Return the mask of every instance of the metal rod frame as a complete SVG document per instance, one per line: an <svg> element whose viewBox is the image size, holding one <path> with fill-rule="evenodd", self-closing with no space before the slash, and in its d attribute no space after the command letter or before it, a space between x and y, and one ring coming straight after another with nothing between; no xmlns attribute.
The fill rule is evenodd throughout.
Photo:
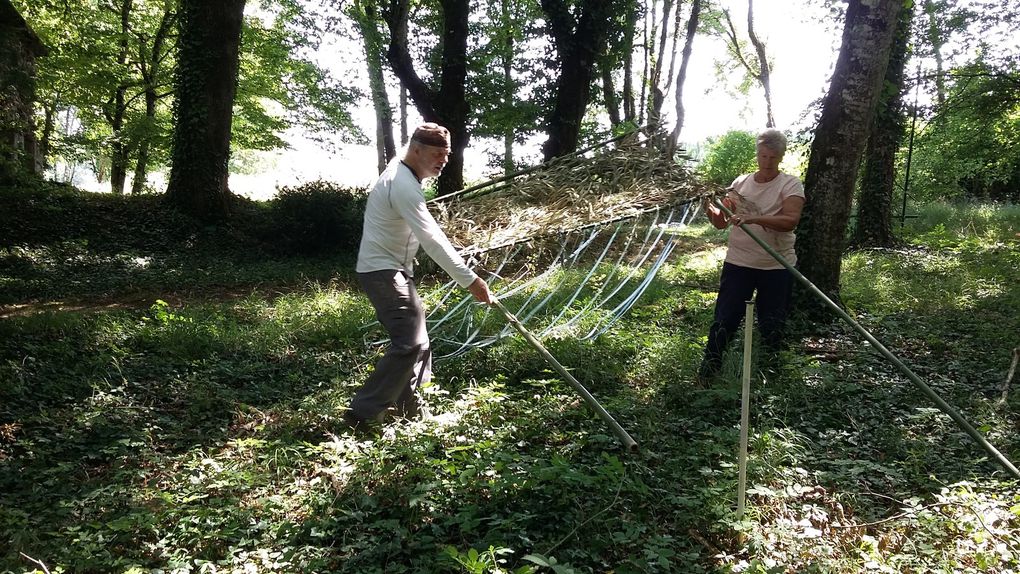
<svg viewBox="0 0 1020 574"><path fill-rule="evenodd" d="M637 443L612 417L580 382L574 377L569 372L542 344L497 298L493 298L491 303L500 310L509 322L564 378L596 413L602 420L608 424L614 433L628 451L634 453L637 449Z"/></svg>

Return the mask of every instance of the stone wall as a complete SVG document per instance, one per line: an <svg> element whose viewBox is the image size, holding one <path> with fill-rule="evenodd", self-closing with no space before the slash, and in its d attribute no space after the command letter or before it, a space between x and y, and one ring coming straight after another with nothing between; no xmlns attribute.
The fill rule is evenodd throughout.
<svg viewBox="0 0 1020 574"><path fill-rule="evenodd" d="M36 57L46 55L47 50L9 0L0 0L0 178L19 168L36 174L41 170L42 158L37 146L33 108L35 93Z"/></svg>

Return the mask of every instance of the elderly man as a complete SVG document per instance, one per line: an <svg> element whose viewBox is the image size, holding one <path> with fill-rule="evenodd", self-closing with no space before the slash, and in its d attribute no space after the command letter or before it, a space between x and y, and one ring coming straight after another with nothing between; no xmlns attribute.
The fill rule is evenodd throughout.
<svg viewBox="0 0 1020 574"><path fill-rule="evenodd" d="M794 230L799 222L805 201L804 189L798 178L780 171L779 166L785 153L787 141L781 131L769 129L758 135L756 142L757 172L736 177L723 203L735 214L731 217L710 203L706 205L706 212L715 228L722 229L732 225L714 315L698 377L703 381L712 377L720 370L723 352L743 318L745 302L757 291L756 306L757 321L767 348L776 349L781 344L783 327L788 312L792 283L791 273L738 226L744 224L792 264L796 264Z"/></svg>
<svg viewBox="0 0 1020 574"><path fill-rule="evenodd" d="M447 162L450 151L450 136L447 129L434 123L426 123L415 129L402 160L393 160L380 176L368 196L364 220L364 228L356 268L359 282L374 307L377 318L390 336L390 345L364 384L356 393L345 416L347 423L356 426L368 421L381 422L392 406L398 416L417 417L424 409L417 389L431 378L431 353L423 306L414 285L414 259L419 246L463 288L467 289L477 301L490 304L493 297L486 283L468 267L427 209L421 185L425 179L438 176Z"/></svg>

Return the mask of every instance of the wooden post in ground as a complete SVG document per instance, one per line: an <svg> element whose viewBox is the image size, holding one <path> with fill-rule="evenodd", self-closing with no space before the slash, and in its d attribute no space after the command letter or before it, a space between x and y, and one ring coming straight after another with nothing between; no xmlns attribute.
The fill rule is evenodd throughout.
<svg viewBox="0 0 1020 574"><path fill-rule="evenodd" d="M749 403L754 310L754 300L746 301L743 358L743 369L741 403L740 439L738 458L738 484L737 521L742 520L745 508L746 486L746 474L749 427Z"/></svg>

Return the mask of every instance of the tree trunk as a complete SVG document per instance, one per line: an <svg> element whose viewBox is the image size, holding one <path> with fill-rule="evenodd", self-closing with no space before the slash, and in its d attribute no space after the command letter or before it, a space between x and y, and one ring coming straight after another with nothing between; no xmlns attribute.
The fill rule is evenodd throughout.
<svg viewBox="0 0 1020 574"><path fill-rule="evenodd" d="M362 34L369 77L369 82L376 119L376 132L377 166L380 173L384 170L389 161L396 155L396 148L393 136L393 115L385 85L383 70L383 40L377 26L377 15L374 0L357 0L351 7Z"/></svg>
<svg viewBox="0 0 1020 574"><path fill-rule="evenodd" d="M652 57L652 71L649 80L649 90L651 98L649 103L648 118L648 125L651 137L656 147L661 149L661 140L659 136L662 130L661 121L662 109L665 99L665 91L668 87L669 80L665 86L660 85L663 64L667 55L666 48L670 29L669 22L674 4L673 0L664 0L662 10L661 29L652 36L657 36L657 48Z"/></svg>
<svg viewBox="0 0 1020 574"><path fill-rule="evenodd" d="M615 127L620 125L622 121L612 76L612 67L607 61L603 60L599 67L601 74L602 86L604 103L610 119L611 126Z"/></svg>
<svg viewBox="0 0 1020 574"><path fill-rule="evenodd" d="M469 136L467 129L468 106L466 99L468 18L470 5L469 0L440 0L443 16L441 69L438 75L440 86L437 91L426 85L417 74L407 44L407 19L409 11L409 0L393 0L384 15L391 32L391 39L387 57L396 76L401 80L416 108L425 121L440 123L451 132L451 153L447 164L438 180L437 195L445 195L463 188L463 153L468 144Z"/></svg>
<svg viewBox="0 0 1020 574"><path fill-rule="evenodd" d="M547 16L547 23L554 42L559 62L559 74L555 88L554 107L547 123L548 140L543 144L544 159L547 160L575 151L579 143L581 124L590 99L594 67L598 56L605 50L608 37L609 26L616 2L611 0L595 0L582 4L576 18L563 0L541 0L542 9Z"/></svg>
<svg viewBox="0 0 1020 574"><path fill-rule="evenodd" d="M43 106L44 120L42 133L39 145L40 156L43 162L43 166L44 170L49 167L49 157L52 144L52 138L55 127L56 117L57 113L56 108L56 102L60 96L55 96L52 101L46 102Z"/></svg>
<svg viewBox="0 0 1020 574"><path fill-rule="evenodd" d="M107 105L105 115L111 127L111 141L110 146L111 166L110 181L112 194L122 195L124 191L128 164L128 145L124 134L122 133L127 109L126 99L127 85L127 79L122 77ZM128 56L130 28L130 16L132 8L132 0L123 0L119 8L120 24L120 39L118 43L117 63L119 72L125 68Z"/></svg>
<svg viewBox="0 0 1020 574"><path fill-rule="evenodd" d="M748 4L747 21L749 38L756 51L759 64L758 79L763 88L766 105L767 122L766 127L771 128L775 126L775 121L773 115L772 99L770 83L770 67L768 62L764 44L757 36L754 30L753 19L753 0L748 0Z"/></svg>
<svg viewBox="0 0 1020 574"><path fill-rule="evenodd" d="M469 108L466 98L467 66L467 45L469 29L470 0L441 0L444 16L444 23L442 68L440 76L441 86L438 93L435 109L451 133L451 151L450 158L439 179L437 187L437 195L445 195L464 188L464 152L469 142L468 122Z"/></svg>
<svg viewBox="0 0 1020 574"><path fill-rule="evenodd" d="M892 202L895 188L896 172L896 154L905 132L905 115L902 101L907 50L910 33L913 10L903 9L898 19L896 33L891 51L879 102L872 124L862 173L856 226L851 244L860 247L892 247L896 242L891 223Z"/></svg>
<svg viewBox="0 0 1020 574"><path fill-rule="evenodd" d="M139 61L144 85L145 117L149 128L140 141L136 161L136 165L132 183L132 194L142 193L147 179L149 152L157 124L156 116L158 100L162 97L157 93L163 61L167 54L166 45L177 14L167 7L162 17L160 24L154 37L150 53L146 55L144 38L140 38L139 45Z"/></svg>
<svg viewBox="0 0 1020 574"><path fill-rule="evenodd" d="M142 194L147 178L147 171L151 141L151 137L143 137L139 143L134 174L133 176L131 194ZM146 117L152 126L155 126L156 104L157 97L154 90L146 90L145 96L146 110Z"/></svg>
<svg viewBox="0 0 1020 574"><path fill-rule="evenodd" d="M180 210L207 221L223 220L229 215L228 163L230 152L232 110L237 85L241 36L245 0L180 0L180 36L176 88L175 127L172 145L172 164L166 199Z"/></svg>
<svg viewBox="0 0 1020 574"><path fill-rule="evenodd" d="M813 141L805 181L807 201L799 229L800 234L796 246L800 270L823 291L838 301L841 260L845 248L847 223L860 159L867 140L870 122L860 118L872 118L887 65L898 15L903 6L903 0L850 0L847 8L843 42ZM810 300L804 304L810 311L819 307Z"/></svg>
<svg viewBox="0 0 1020 574"><path fill-rule="evenodd" d="M406 88L401 84L399 91L400 126L400 145L403 146L407 143L409 138L408 119L408 100Z"/></svg>
<svg viewBox="0 0 1020 574"><path fill-rule="evenodd" d="M644 125L645 119L647 96L647 89L650 69L649 62L650 58L649 39L649 17L646 12L642 25L642 43L641 47L642 57L642 66L639 99L637 105L637 124ZM654 0L653 1L653 12L654 10Z"/></svg>
<svg viewBox="0 0 1020 574"><path fill-rule="evenodd" d="M515 82L512 75L514 57L515 43L514 35L508 32L504 37L505 43L501 56L503 73L503 92L502 97L503 105L509 109L514 105L515 93ZM504 175L515 171L514 152L514 130L512 126L507 126L503 134L504 143L503 162ZM502 20L508 28L513 18L510 0L502 0L500 6Z"/></svg>
<svg viewBox="0 0 1020 574"><path fill-rule="evenodd" d="M677 119L669 138L667 150L668 157L673 158L676 151L680 135L685 119L685 108L683 102L683 93L689 61L692 53L693 43L699 23L701 8L701 0L693 0L690 17L687 24L685 43L683 48L680 68L677 74L675 85L676 93L675 98Z"/></svg>
<svg viewBox="0 0 1020 574"><path fill-rule="evenodd" d="M935 70L934 77L936 89L936 100L937 108L941 109L945 103L946 97L946 89L944 71L944 59L941 52L949 32L943 30L943 23L939 21L939 15L945 12L947 6L941 2L936 3L931 0L925 0L923 9L928 18L926 36L931 49L931 55L935 62Z"/></svg>
<svg viewBox="0 0 1020 574"><path fill-rule="evenodd" d="M766 103L766 127L774 127L774 120L772 110L770 79L770 71L765 51L765 47L756 34L753 27L753 0L748 0L748 34L755 51L753 64L750 57L744 53L744 48L738 36L728 10L721 10L726 25L724 30L731 54L746 71L748 75L762 86Z"/></svg>
<svg viewBox="0 0 1020 574"><path fill-rule="evenodd" d="M637 19L639 14L637 10L632 10L629 15L627 21L627 29L625 33L624 67L623 74L623 92L622 96L623 104L623 121L638 125L635 103L633 83L633 39L636 28Z"/></svg>

